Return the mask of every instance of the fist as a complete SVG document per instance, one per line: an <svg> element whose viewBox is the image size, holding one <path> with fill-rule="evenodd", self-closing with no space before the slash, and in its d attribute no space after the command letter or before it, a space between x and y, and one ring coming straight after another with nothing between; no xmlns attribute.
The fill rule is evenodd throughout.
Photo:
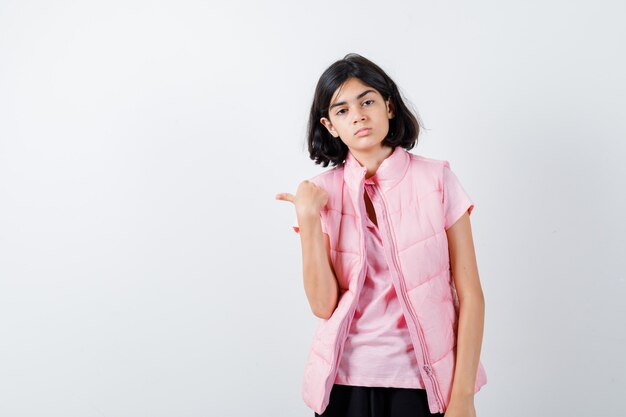
<svg viewBox="0 0 626 417"><path fill-rule="evenodd" d="M311 214L319 214L322 208L327 204L328 196L327 192L324 189L313 182L308 180L304 180L299 185L295 195L288 193L280 193L275 196L277 200L289 201L293 203L298 215Z"/></svg>

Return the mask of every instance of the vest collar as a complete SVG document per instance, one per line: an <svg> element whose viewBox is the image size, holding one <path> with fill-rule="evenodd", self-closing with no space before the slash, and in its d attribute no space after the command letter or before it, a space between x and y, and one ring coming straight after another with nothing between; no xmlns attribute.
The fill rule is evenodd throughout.
<svg viewBox="0 0 626 417"><path fill-rule="evenodd" d="M396 146L392 153L382 162L373 176L365 180L364 179L367 168L363 166L359 162L349 150L348 152L344 167L344 181L351 189L358 190L362 181L369 184L377 184L383 189L389 189L398 183L404 176L409 165L410 159L410 155L405 149L400 146Z"/></svg>

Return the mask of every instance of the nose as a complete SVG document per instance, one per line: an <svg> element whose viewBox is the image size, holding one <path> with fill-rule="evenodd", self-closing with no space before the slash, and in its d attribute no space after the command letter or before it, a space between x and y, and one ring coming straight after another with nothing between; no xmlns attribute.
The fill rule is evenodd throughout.
<svg viewBox="0 0 626 417"><path fill-rule="evenodd" d="M359 108L353 112L353 124L355 124L364 120L365 120L365 117L360 108Z"/></svg>

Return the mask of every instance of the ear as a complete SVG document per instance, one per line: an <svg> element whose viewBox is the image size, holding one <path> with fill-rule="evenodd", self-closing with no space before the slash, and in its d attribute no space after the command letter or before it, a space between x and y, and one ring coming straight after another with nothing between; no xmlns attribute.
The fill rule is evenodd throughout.
<svg viewBox="0 0 626 417"><path fill-rule="evenodd" d="M391 103L391 97L389 97L386 101L387 112L388 116L389 119L393 119L395 116L395 111L394 106L392 101Z"/></svg>
<svg viewBox="0 0 626 417"><path fill-rule="evenodd" d="M330 120L325 117L322 117L319 121L323 124L333 137L337 138L339 136L335 129L334 128Z"/></svg>

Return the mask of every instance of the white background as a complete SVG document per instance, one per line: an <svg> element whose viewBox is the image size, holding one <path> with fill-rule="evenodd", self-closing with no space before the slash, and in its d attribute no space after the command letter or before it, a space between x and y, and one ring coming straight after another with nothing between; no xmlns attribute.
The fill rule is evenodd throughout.
<svg viewBox="0 0 626 417"><path fill-rule="evenodd" d="M626 60L624 55L626 6L620 1L435 1L401 2L355 1L278 2L134 1L0 1L0 416L39 416L313 416L300 397L303 368L315 323L303 290L299 236L292 231L293 205L273 199L277 192L295 192L299 182L324 170L308 159L305 143L306 123L315 83L326 67L349 52L359 52L385 69L427 126L414 153L448 161L476 205L471 219L487 311L482 356L488 380L475 399L478 417L623 415L623 394L626 390L625 225Z"/></svg>

